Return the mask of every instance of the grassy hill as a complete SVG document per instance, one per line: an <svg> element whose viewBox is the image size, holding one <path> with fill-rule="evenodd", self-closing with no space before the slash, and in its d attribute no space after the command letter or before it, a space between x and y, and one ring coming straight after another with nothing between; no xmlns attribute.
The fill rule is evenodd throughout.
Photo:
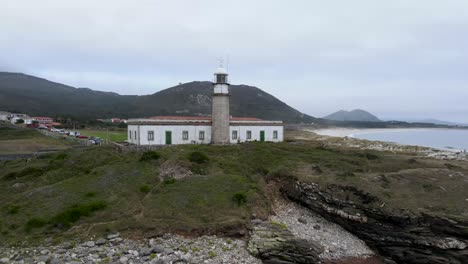
<svg viewBox="0 0 468 264"><path fill-rule="evenodd" d="M256 143L227 146L193 145L167 147L151 154L133 152L121 153L108 146L69 150L36 158L27 163L23 160L0 162L0 199L2 203L0 210L0 244L6 244L38 241L47 237L86 236L118 231L130 236L151 236L169 232L188 234L221 234L234 235L244 234L252 218L266 218L270 213L271 194L266 182L275 180L297 178L304 182L313 182L325 186L352 186L377 197L387 205L382 210L397 212L407 211L415 215L430 214L453 218L463 218L467 215L465 196L468 183L456 175L468 175L468 166L462 162L451 162L420 158L410 154L398 154L337 148L324 148L318 141L295 141L276 144ZM171 172L188 177L178 179L166 178ZM449 171L455 177L440 177L440 173Z"/></svg>
<svg viewBox="0 0 468 264"><path fill-rule="evenodd" d="M211 115L211 100L212 86L210 82L190 82L166 89L151 95L137 96L120 95L115 93L95 91L85 88L76 88L28 75L17 73L0 72L0 102L1 110L26 113L32 115L42 115L56 117L71 117L82 120L89 119L118 117L125 118L131 118L161 115ZM244 85L231 85L231 107L232 115L239 116L249 116L295 123L304 122L310 123L315 119L303 114L258 88Z"/></svg>

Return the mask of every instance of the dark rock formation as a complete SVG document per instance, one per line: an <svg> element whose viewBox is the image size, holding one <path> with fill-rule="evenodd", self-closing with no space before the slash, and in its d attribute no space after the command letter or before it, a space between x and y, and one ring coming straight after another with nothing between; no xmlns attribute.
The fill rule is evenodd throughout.
<svg viewBox="0 0 468 264"><path fill-rule="evenodd" d="M382 203L378 198L353 187L333 185L323 188L316 184L291 181L283 185L282 190L290 199L300 203L331 221L339 224L363 240L371 247L387 258L389 263L414 264L432 263L437 264L459 264L468 263L468 222L458 222L450 219L426 215L417 215L407 211L389 213L381 208Z"/></svg>
<svg viewBox="0 0 468 264"><path fill-rule="evenodd" d="M284 264L295 263L299 264L304 263L319 263L319 254L323 251L321 247L309 241L296 238L287 227L281 224L265 222L256 223L251 232L251 238L249 242L248 249L251 254L263 260L263 263L272 264Z"/></svg>

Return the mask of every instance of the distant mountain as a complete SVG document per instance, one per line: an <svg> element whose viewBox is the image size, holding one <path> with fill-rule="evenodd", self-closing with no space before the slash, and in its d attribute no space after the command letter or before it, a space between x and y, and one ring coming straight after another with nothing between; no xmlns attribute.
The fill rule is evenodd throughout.
<svg viewBox="0 0 468 264"><path fill-rule="evenodd" d="M341 110L332 114L331 114L324 117L322 118L325 119L337 121L346 121L367 122L381 122L381 120L374 115L366 111L358 109L355 110L349 111Z"/></svg>
<svg viewBox="0 0 468 264"><path fill-rule="evenodd" d="M34 115L57 117L71 117L77 119L90 119L115 117L126 118L148 117L158 115L181 115L198 116L211 114L211 102L212 84L208 82L190 82L166 89L151 95L139 96L120 95L115 93L96 91L86 88L76 88L36 77L19 73L0 72L0 110L18 112ZM248 116L271 120L281 120L288 123L310 123L317 120L298 111L271 95L255 87L244 85L231 85L231 113L235 116Z"/></svg>
<svg viewBox="0 0 468 264"><path fill-rule="evenodd" d="M455 126L468 126L468 124L459 123L455 122L446 121L435 119L406 119L402 121L404 121L414 123L427 123L440 125Z"/></svg>

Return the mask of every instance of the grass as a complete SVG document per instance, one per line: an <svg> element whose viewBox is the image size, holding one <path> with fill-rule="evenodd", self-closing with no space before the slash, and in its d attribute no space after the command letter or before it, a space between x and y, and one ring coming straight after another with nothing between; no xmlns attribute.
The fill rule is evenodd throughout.
<svg viewBox="0 0 468 264"><path fill-rule="evenodd" d="M141 162L142 152L119 153L109 146L69 150L32 159L27 163L23 160L0 162L0 199L5 207L0 212L0 245L28 241L51 236L60 236L66 233L72 235L99 235L110 230L144 236L152 236L168 232L188 234L211 233L235 233L249 223L253 213L264 220L271 212L270 199L267 195L266 181L278 179L296 179L317 183L324 188L339 185L353 187L378 197L385 205L385 210L409 210L416 214L427 213L453 217L468 217L466 197L468 168L465 162L443 161L420 158L413 155L366 151L334 147L324 147L320 142L308 141L299 142L273 144L255 143L227 146L193 145L175 146L158 150L158 162ZM169 160L175 166L204 171L182 179L168 179L162 182L159 176L160 166ZM200 153L207 157L201 164L192 158L192 153ZM350 195L347 199L357 201L362 198ZM337 198L346 193L336 192ZM21 187L11 187L18 183L22 183ZM369 206L374 206L373 201L369 201ZM13 233L11 227L18 228Z"/></svg>
<svg viewBox="0 0 468 264"><path fill-rule="evenodd" d="M126 140L127 140L127 129L122 129L110 130L107 132L106 130L86 129L82 129L80 130L76 130L82 135L84 135L90 137L92 136L101 138L102 140L106 140L108 136L108 138L110 142L122 142Z"/></svg>
<svg viewBox="0 0 468 264"><path fill-rule="evenodd" d="M49 150L60 150L68 148L72 146L70 142L49 137L46 136L33 129L18 128L2 127L0 125L0 155L11 154L28 154L33 153L38 151Z"/></svg>

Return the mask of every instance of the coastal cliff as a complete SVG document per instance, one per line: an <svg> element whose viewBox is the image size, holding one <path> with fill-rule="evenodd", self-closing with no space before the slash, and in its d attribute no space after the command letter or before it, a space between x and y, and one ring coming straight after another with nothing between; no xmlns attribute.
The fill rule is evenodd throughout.
<svg viewBox="0 0 468 264"><path fill-rule="evenodd" d="M285 195L291 199L303 205L327 219L340 225L363 240L372 248L387 258L388 263L415 264L429 263L444 264L451 263L455 264L468 263L468 222L461 222L451 219L428 215L418 215L402 209L399 213L390 213L383 209L383 202L377 197L355 187L335 185L323 186L313 183L306 183L298 181L287 181L281 188ZM356 199L350 200L351 195Z"/></svg>

